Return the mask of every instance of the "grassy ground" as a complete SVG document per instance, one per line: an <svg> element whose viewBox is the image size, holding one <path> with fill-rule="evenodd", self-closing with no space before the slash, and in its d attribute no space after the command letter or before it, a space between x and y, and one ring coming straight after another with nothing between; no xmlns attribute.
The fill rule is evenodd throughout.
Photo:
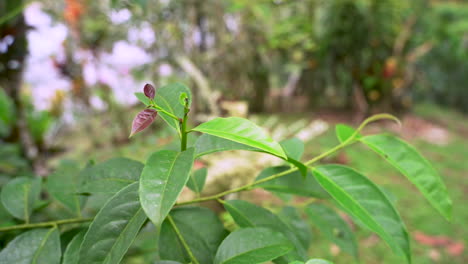
<svg viewBox="0 0 468 264"><path fill-rule="evenodd" d="M425 105L416 107L414 116L447 130L450 138L447 144L439 145L423 140L417 134L406 138L425 156L430 160L441 174L447 186L454 205L452 222L447 222L435 211L410 182L376 155L363 146L357 145L351 147L329 161L337 161L346 163L362 172L375 182L382 186L397 198L397 207L406 224L412 240L412 247L413 263L420 264L430 263L463 264L468 263L467 249L461 255L455 256L448 254L446 246L432 247L414 240L415 232L421 232L430 236L447 236L450 241L468 245L468 230L465 226L468 222L468 176L468 117L460 114ZM143 161L149 156L156 146L162 146L171 141L171 134L169 130L162 129L155 133L141 136L127 144L123 144L117 147L108 143L105 130L100 130L99 147L92 147L89 142L80 142L66 157L84 161L88 159L99 161L118 156L123 156ZM393 254L388 246L374 235L367 231L357 229L356 233L360 246L361 263L371 264L384 263L404 263L403 259ZM334 134L333 123L337 120L346 120L342 115L339 119L329 115L314 114L310 115L297 115L279 116L273 121L280 123L296 123L300 119L310 121L317 118L321 118L329 122L330 127L324 134L306 143L306 158L310 158L338 144ZM336 263L354 263L353 259L344 253L339 253L316 232L310 251L311 256L324 258L332 260ZM265 119L258 116L256 119L262 123ZM91 127L100 127L99 122ZM411 122L403 125L412 126ZM74 137L73 141L80 140Z"/></svg>

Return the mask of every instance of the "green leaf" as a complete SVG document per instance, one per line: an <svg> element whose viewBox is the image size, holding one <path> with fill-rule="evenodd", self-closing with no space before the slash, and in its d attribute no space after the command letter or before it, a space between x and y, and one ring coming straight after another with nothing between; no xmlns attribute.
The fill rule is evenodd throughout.
<svg viewBox="0 0 468 264"><path fill-rule="evenodd" d="M169 213L173 219L182 236L190 248L197 260L201 263L213 263L214 257L219 246L228 233L216 214L207 208L197 207L183 207L181 208L176 208ZM168 220L165 220L161 228L160 249L160 255L162 259L179 261L183 263L189 263L190 259L174 231Z"/></svg>
<svg viewBox="0 0 468 264"><path fill-rule="evenodd" d="M199 194L202 192L206 180L207 172L207 168L203 168L196 170L190 178L188 182L187 183L187 187L193 191Z"/></svg>
<svg viewBox="0 0 468 264"><path fill-rule="evenodd" d="M185 107L186 102L185 101L187 98L188 100L188 97L186 93L181 93L179 99L179 103L183 106Z"/></svg>
<svg viewBox="0 0 468 264"><path fill-rule="evenodd" d="M341 165L323 165L312 169L314 175L325 190L327 190L334 199L354 217L360 220L371 230L377 233L381 238L387 242L395 253L406 256L407 260L411 262L409 239L404 225L399 215L384 193L373 183L363 175L352 169Z"/></svg>
<svg viewBox="0 0 468 264"><path fill-rule="evenodd" d="M83 232L78 233L70 242L67 246L63 256L63 260L62 264L78 264L80 249L80 247L84 238L85 234L84 230Z"/></svg>
<svg viewBox="0 0 468 264"><path fill-rule="evenodd" d="M447 192L447 190L441 178L437 172L427 160L423 157L411 146L405 142L395 137L387 135L373 135L361 138L360 140L380 155L409 179L421 192L436 209L447 219L451 219L452 202Z"/></svg>
<svg viewBox="0 0 468 264"><path fill-rule="evenodd" d="M356 258L358 258L358 252L356 240L351 230L346 222L332 209L321 204L310 204L304 209L309 218L325 236L329 240L337 245L344 251L352 255Z"/></svg>
<svg viewBox="0 0 468 264"><path fill-rule="evenodd" d="M190 89L183 84L179 83L172 83L159 88L157 91L155 98L155 103L163 109L168 112L178 117L182 118L184 114L184 106L179 103L180 97L182 93L186 94L189 100L189 106L191 102L191 93ZM172 127L179 131L179 122L171 117L163 113L160 113L160 116Z"/></svg>
<svg viewBox="0 0 468 264"><path fill-rule="evenodd" d="M329 194L324 190L313 176L309 172L306 177L307 178L302 177L300 171L296 171L286 175L269 181L264 183L259 184L256 186L275 193L284 193L297 195L301 196L323 198L330 198ZM285 171L289 169L287 166L279 166L277 167L272 167L264 169L261 173L257 176L256 181Z"/></svg>
<svg viewBox="0 0 468 264"><path fill-rule="evenodd" d="M143 164L137 161L125 158L114 158L86 169L80 174L80 177L84 178L84 183L80 190L81 192L90 193L107 193L114 194L130 184L138 181L143 168Z"/></svg>
<svg viewBox="0 0 468 264"><path fill-rule="evenodd" d="M305 148L304 144L300 139L296 138L292 138L290 139L284 140L280 142L280 144L287 156L295 160L300 160L304 152L304 148Z"/></svg>
<svg viewBox="0 0 468 264"><path fill-rule="evenodd" d="M278 215L290 228L294 233L301 243L306 250L308 249L312 239L312 232L308 223L303 220L300 214L296 208L291 206L284 206Z"/></svg>
<svg viewBox="0 0 468 264"><path fill-rule="evenodd" d="M340 143L342 143L349 139L349 138L353 136L356 131L355 129L349 126L342 124L337 124L335 128L336 135ZM356 139L358 139L362 137L362 135L358 133L356 136Z"/></svg>
<svg viewBox="0 0 468 264"><path fill-rule="evenodd" d="M37 178L18 177L10 181L2 188L1 195L1 200L6 210L15 217L26 221L27 222L29 221L29 217L32 213L35 202L39 200L41 185L41 180Z"/></svg>
<svg viewBox="0 0 468 264"><path fill-rule="evenodd" d="M73 213L77 214L77 216L81 216L81 206L84 202L85 197L78 195L78 187L80 183L78 177L80 169L77 163L72 161L62 161L55 172L48 176L47 179L46 187L51 196L63 205Z"/></svg>
<svg viewBox="0 0 468 264"><path fill-rule="evenodd" d="M159 260L161 261L156 261L155 264L182 264L181 262L166 260Z"/></svg>
<svg viewBox="0 0 468 264"><path fill-rule="evenodd" d="M134 93L138 100L144 104L145 106L149 106L150 104L150 99L147 97L146 97L144 93L140 92L135 92L137 93Z"/></svg>
<svg viewBox="0 0 468 264"><path fill-rule="evenodd" d="M115 194L104 206L95 217L84 237L80 250L80 258L79 263L101 263L112 264L119 263L130 246L147 218L140 204L138 194L138 183L133 183Z"/></svg>
<svg viewBox="0 0 468 264"><path fill-rule="evenodd" d="M214 263L217 264L244 264L261 263L269 261L279 257L285 254L293 249L293 245L280 233L267 228L242 228L230 234L222 243L217 251Z"/></svg>
<svg viewBox="0 0 468 264"><path fill-rule="evenodd" d="M289 253L284 257L286 262L299 259L303 260L307 257L307 253L300 240L296 236L294 232L276 215L266 209L245 201L239 200L229 200L224 203L225 208L233 218L236 223L241 227L264 227L271 228L272 230L280 232L293 243L294 247L295 247L293 251Z"/></svg>
<svg viewBox="0 0 468 264"><path fill-rule="evenodd" d="M56 227L49 229L36 229L23 233L10 242L0 253L0 264L59 264L61 255L59 232Z"/></svg>
<svg viewBox="0 0 468 264"><path fill-rule="evenodd" d="M286 155L283 150L280 144L271 139L262 129L250 121L249 120L237 117L230 117L228 118L217 118L201 124L192 130L227 139L239 143L256 148L284 159L287 159Z"/></svg>
<svg viewBox="0 0 468 264"><path fill-rule="evenodd" d="M189 178L194 159L194 149L190 148L185 151L181 152L166 150L153 153L148 160L144 168L141 176L139 193L142 206L145 212L158 229L159 227L175 203L178 197Z"/></svg>
<svg viewBox="0 0 468 264"><path fill-rule="evenodd" d="M195 157L198 158L205 155L217 152L235 150L260 151L259 149L236 142L223 138L207 134L203 134L196 140L195 145Z"/></svg>

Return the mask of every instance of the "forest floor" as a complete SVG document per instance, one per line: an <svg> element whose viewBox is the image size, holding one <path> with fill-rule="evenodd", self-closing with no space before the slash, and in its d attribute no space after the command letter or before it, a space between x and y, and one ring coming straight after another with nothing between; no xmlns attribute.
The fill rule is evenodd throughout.
<svg viewBox="0 0 468 264"><path fill-rule="evenodd" d="M412 144L429 160L440 173L447 186L454 205L452 222L446 222L408 180L371 151L360 145L354 145L326 161L346 164L357 169L386 190L396 198L396 206L406 224L411 239L413 263L418 264L440 263L449 264L468 264L468 230L465 226L468 222L468 116L429 105L419 105L409 114L402 118L402 128L388 122L373 124L363 132L375 132L383 130L395 133ZM268 116L253 116L252 120L262 126L266 126L280 137L286 135L283 129L295 127L299 129L315 122L317 125L310 131L298 131L307 138L304 161L338 144L334 131L334 124L345 123L356 126L346 120L351 120L349 113L323 112L309 114L287 114ZM128 144L115 145L106 143L105 130L100 130L102 125L97 119L93 127L97 127L101 136L94 143L100 145L97 152L90 142L75 144L64 157L84 161L91 159L99 161L118 156L124 156L144 162L149 155L157 148L173 144L172 132L163 128L161 122L157 125L159 129L157 133L145 131L146 136L142 136ZM404 263L403 258L396 256L384 242L368 231L355 227L359 247L361 263L370 264L393 263ZM353 258L322 238L319 232L315 233L309 255L332 260L337 264L354 262ZM271 206L271 196L253 191L249 196L256 201ZM90 138L89 131L78 133ZM261 197L254 197L257 193ZM71 137L77 134L71 133Z"/></svg>

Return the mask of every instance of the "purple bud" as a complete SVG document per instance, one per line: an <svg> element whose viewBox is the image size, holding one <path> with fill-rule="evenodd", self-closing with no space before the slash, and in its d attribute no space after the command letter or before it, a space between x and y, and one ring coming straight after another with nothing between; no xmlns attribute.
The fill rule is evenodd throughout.
<svg viewBox="0 0 468 264"><path fill-rule="evenodd" d="M155 119L157 115L157 111L154 109L145 109L137 114L137 115L134 119L132 125L132 129L131 133L129 137L131 137L135 134L143 130L149 126Z"/></svg>
<svg viewBox="0 0 468 264"><path fill-rule="evenodd" d="M150 84L146 84L144 87L144 92L145 96L151 99L154 99L155 95L155 88Z"/></svg>

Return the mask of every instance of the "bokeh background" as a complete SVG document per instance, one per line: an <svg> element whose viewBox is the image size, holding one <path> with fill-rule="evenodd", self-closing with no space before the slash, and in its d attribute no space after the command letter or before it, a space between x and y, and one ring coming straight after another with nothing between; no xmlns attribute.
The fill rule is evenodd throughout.
<svg viewBox="0 0 468 264"><path fill-rule="evenodd" d="M454 201L454 216L451 223L444 221L412 185L375 155L358 146L342 152L328 160L356 167L392 193L411 234L414 263L467 263L468 215L468 1L420 0L155 0L44 0L40 1L0 0L0 186L13 177L25 175L47 177L62 160L67 159L84 166L91 161L101 162L112 157L121 156L143 161L156 149L173 148L177 140L176 135L160 121L134 138L128 139L132 119L142 107L133 93L141 91L146 82L156 87L176 81L188 85L194 93L191 126L215 116L245 116L266 129L277 140L296 136L306 142L305 158L312 157L335 145L334 124L341 123L355 125L371 114L385 112L397 115L402 121L402 127L383 122L369 126L368 132L386 130L397 134L417 147L440 172ZM218 192L253 180L260 169L277 162L260 154L231 152L199 161L197 165L209 168L208 192ZM397 263L401 262L379 238L353 225L359 240L362 263ZM311 256L327 258L338 263L352 263L353 259L315 233L310 251ZM279 205L301 203L297 200L279 199L266 192L256 190L243 195L248 199L274 209ZM124 263L145 263L144 252L133 251ZM0 212L1 225L15 224L15 220ZM51 219L62 215L44 212L41 219Z"/></svg>

